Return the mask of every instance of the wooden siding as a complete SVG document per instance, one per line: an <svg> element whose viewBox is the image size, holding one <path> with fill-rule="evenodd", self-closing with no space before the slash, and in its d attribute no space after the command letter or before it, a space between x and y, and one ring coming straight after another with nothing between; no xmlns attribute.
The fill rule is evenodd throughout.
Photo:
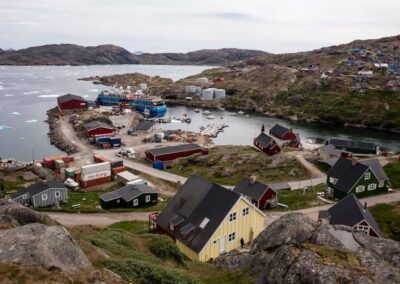
<svg viewBox="0 0 400 284"><path fill-rule="evenodd" d="M183 243L181 241L177 240L176 239L176 244L179 250L186 256L193 261L199 261L199 254L198 254Z"/></svg>
<svg viewBox="0 0 400 284"><path fill-rule="evenodd" d="M225 251L228 252L239 247L240 245L240 239L243 238L245 243L254 240L264 228L264 214L260 211L254 208L251 204L242 197L241 197L214 233L210 239L198 255L198 260L205 262L212 258L218 257L220 254L220 239L225 236ZM231 222L229 221L230 213L236 212L236 220ZM234 241L229 241L228 238L229 234L235 232L236 235ZM249 214L243 217L243 209L249 208Z"/></svg>
<svg viewBox="0 0 400 284"><path fill-rule="evenodd" d="M137 197L136 198L129 202L125 202L122 198L118 198L108 201L104 201L100 198L100 204L103 209L124 208L136 208L147 207L155 205L158 203L158 194L156 193L150 193L146 194L142 194ZM146 202L145 199L146 195L150 195L150 202ZM138 198L138 205L136 206L133 205L133 200L134 200ZM117 200L121 200L118 204Z"/></svg>
<svg viewBox="0 0 400 284"><path fill-rule="evenodd" d="M55 205L58 202L62 203L66 203L68 200L68 195L67 191L69 191L65 188L50 188L31 197L31 202L34 208L35 207L43 207L51 205ZM56 190L60 192L60 197L56 197L55 194ZM42 196L47 193L47 200L42 200Z"/></svg>

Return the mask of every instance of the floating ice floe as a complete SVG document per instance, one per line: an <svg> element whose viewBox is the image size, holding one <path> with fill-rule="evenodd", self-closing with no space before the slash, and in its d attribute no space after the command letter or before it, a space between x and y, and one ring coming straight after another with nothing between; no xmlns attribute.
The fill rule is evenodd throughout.
<svg viewBox="0 0 400 284"><path fill-rule="evenodd" d="M6 97L13 97L15 95L13 94L5 94Z"/></svg>
<svg viewBox="0 0 400 284"><path fill-rule="evenodd" d="M0 124L0 130L8 130L13 129L11 127L7 126L1 126Z"/></svg>
<svg viewBox="0 0 400 284"><path fill-rule="evenodd" d="M18 112L13 112L10 114L18 116L21 114Z"/></svg>
<svg viewBox="0 0 400 284"><path fill-rule="evenodd" d="M21 140L25 140L25 138L23 137L18 138Z"/></svg>
<svg viewBox="0 0 400 284"><path fill-rule="evenodd" d="M26 95L34 94L38 94L40 92L38 91L29 91L27 92L22 93Z"/></svg>
<svg viewBox="0 0 400 284"><path fill-rule="evenodd" d="M90 97L88 96L90 95L84 95L81 97L86 98Z"/></svg>
<svg viewBox="0 0 400 284"><path fill-rule="evenodd" d="M99 89L89 89L91 90L87 90L90 92L99 92Z"/></svg>
<svg viewBox="0 0 400 284"><path fill-rule="evenodd" d="M60 96L60 94L51 94L49 95L40 95L37 97L42 98L55 98Z"/></svg>
<svg viewBox="0 0 400 284"><path fill-rule="evenodd" d="M33 120L26 120L25 123L33 123L38 121L35 119L31 119Z"/></svg>
<svg viewBox="0 0 400 284"><path fill-rule="evenodd" d="M0 90L3 90L4 88L1 84L0 86Z"/></svg>

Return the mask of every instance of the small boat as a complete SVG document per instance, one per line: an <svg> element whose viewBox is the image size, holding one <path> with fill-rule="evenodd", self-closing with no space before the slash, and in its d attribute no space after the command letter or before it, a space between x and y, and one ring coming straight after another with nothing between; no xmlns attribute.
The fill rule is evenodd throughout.
<svg viewBox="0 0 400 284"><path fill-rule="evenodd" d="M151 116L150 115L150 111L148 109L144 109L143 114L145 117Z"/></svg>
<svg viewBox="0 0 400 284"><path fill-rule="evenodd" d="M216 118L212 115L209 115L208 114L207 119L213 119Z"/></svg>
<svg viewBox="0 0 400 284"><path fill-rule="evenodd" d="M201 112L200 111L200 109L196 108L195 111L197 113Z"/></svg>
<svg viewBox="0 0 400 284"><path fill-rule="evenodd" d="M245 117L248 118L251 116L247 114Z"/></svg>
<svg viewBox="0 0 400 284"><path fill-rule="evenodd" d="M239 115L243 115L244 113L244 112L240 110L238 113Z"/></svg>
<svg viewBox="0 0 400 284"><path fill-rule="evenodd" d="M203 110L203 115L209 115L212 113L210 111L206 110L204 112Z"/></svg>

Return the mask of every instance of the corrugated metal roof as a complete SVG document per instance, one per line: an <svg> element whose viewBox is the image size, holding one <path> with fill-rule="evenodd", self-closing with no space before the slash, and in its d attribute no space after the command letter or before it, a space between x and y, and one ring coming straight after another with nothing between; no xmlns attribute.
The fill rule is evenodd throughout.
<svg viewBox="0 0 400 284"><path fill-rule="evenodd" d="M202 150L203 148L197 144L191 143L187 144L185 144L174 146L170 146L166 147L156 148L148 150L146 151L148 152L155 156L170 154L178 152L184 152L194 150Z"/></svg>
<svg viewBox="0 0 400 284"><path fill-rule="evenodd" d="M60 103L66 102L72 100L78 100L83 102L87 102L86 101L83 97L71 94L67 94L62 96L61 96L57 98L57 102Z"/></svg>

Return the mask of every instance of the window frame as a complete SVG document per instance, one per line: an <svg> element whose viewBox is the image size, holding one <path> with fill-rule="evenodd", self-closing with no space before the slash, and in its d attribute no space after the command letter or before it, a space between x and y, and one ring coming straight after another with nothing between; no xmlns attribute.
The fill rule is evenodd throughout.
<svg viewBox="0 0 400 284"><path fill-rule="evenodd" d="M148 203L151 201L151 196L150 195L146 195L145 198L145 202Z"/></svg>
<svg viewBox="0 0 400 284"><path fill-rule="evenodd" d="M378 186L374 183L372 183L368 185L367 190L367 191L371 191L376 189L377 187Z"/></svg>
<svg viewBox="0 0 400 284"><path fill-rule="evenodd" d="M381 188L385 186L385 180L379 180L378 187Z"/></svg>
<svg viewBox="0 0 400 284"><path fill-rule="evenodd" d="M228 242L231 242L235 240L236 238L236 232L231 232L233 233L228 234Z"/></svg>
<svg viewBox="0 0 400 284"><path fill-rule="evenodd" d="M367 172L365 175L364 179L366 180L370 180L371 178L371 173Z"/></svg>
<svg viewBox="0 0 400 284"><path fill-rule="evenodd" d="M41 200L43 201L47 201L48 199L48 197L47 193L43 193L45 194L41 194Z"/></svg>
<svg viewBox="0 0 400 284"><path fill-rule="evenodd" d="M138 198L137 198L133 200L133 206L138 206L139 204Z"/></svg>
<svg viewBox="0 0 400 284"><path fill-rule="evenodd" d="M243 208L242 211L242 216L244 217L248 215L249 215L249 207L245 207L247 208Z"/></svg>
<svg viewBox="0 0 400 284"><path fill-rule="evenodd" d="M59 190L55 191L54 195L55 193L55 198L60 198L61 196L61 192Z"/></svg>
<svg viewBox="0 0 400 284"><path fill-rule="evenodd" d="M365 186L363 185L358 185L355 189L356 193L360 193L365 191Z"/></svg>
<svg viewBox="0 0 400 284"><path fill-rule="evenodd" d="M233 222L237 220L237 216L236 212L233 212L229 214L229 222Z"/></svg>

